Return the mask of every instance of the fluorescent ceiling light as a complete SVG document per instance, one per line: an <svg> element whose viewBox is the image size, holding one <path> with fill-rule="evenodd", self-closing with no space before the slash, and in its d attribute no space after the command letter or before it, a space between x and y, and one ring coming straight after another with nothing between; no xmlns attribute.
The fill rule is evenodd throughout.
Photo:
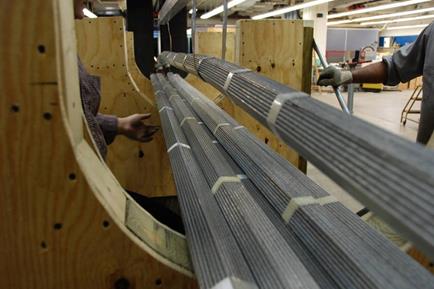
<svg viewBox="0 0 434 289"><path fill-rule="evenodd" d="M82 10L85 16L89 18L97 18L97 15L96 15L92 12L86 8L85 8Z"/></svg>
<svg viewBox="0 0 434 289"><path fill-rule="evenodd" d="M192 32L192 30L193 29L189 28L186 30L186 34L189 36L191 36Z"/></svg>
<svg viewBox="0 0 434 289"><path fill-rule="evenodd" d="M382 5L372 7L345 12L341 13L331 14L328 15L328 19L332 19L341 17L346 16L365 13L381 10L385 10L390 9L407 6L431 1L432 0L409 0L411 1L398 2Z"/></svg>
<svg viewBox="0 0 434 289"><path fill-rule="evenodd" d="M314 1L308 2L295 5L280 9L257 15L252 17L252 19L257 20L284 14L290 12L310 7L334 1L335 0L316 0Z"/></svg>
<svg viewBox="0 0 434 289"><path fill-rule="evenodd" d="M201 19L207 19L219 14L223 12L224 10L223 4L210 11L200 16ZM228 3L228 9L232 9L231 8L244 2L248 0L233 0L229 2Z"/></svg>
<svg viewBox="0 0 434 289"><path fill-rule="evenodd" d="M430 7L430 8L419 9L400 12L387 14L371 16L358 18L344 20L334 21L328 22L327 25L336 25L349 23L366 21L373 20L388 18L404 16L434 11L434 7Z"/></svg>
<svg viewBox="0 0 434 289"><path fill-rule="evenodd" d="M422 16L403 18L394 19L390 20L378 21L368 22L364 22L359 25L361 25L366 26L364 25L369 25L384 24L402 22L406 22L410 21L421 20L425 19L434 18L434 15L422 15Z"/></svg>
<svg viewBox="0 0 434 289"><path fill-rule="evenodd" d="M419 25L415 25L399 26L389 27L385 30L396 30L403 29L420 28L424 28L428 26L430 24L421 24Z"/></svg>
<svg viewBox="0 0 434 289"><path fill-rule="evenodd" d="M189 12L189 14L193 14L193 9L190 9ZM199 9L196 9L196 13L198 10Z"/></svg>

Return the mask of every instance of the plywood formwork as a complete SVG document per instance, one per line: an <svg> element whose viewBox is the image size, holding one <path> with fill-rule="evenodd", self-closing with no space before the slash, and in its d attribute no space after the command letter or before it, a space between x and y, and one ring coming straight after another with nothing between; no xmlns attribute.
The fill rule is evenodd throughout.
<svg viewBox="0 0 434 289"><path fill-rule="evenodd" d="M189 267L184 237L159 223L127 197L122 187L95 151L95 147L87 139L88 130L82 111L78 83L77 59L72 8L72 1L50 1L37 0L28 2L1 1L0 8L8 14L1 18L0 75L0 172L0 288L28 289L83 288L198 288ZM135 229L127 223L136 223Z"/></svg>
<svg viewBox="0 0 434 289"><path fill-rule="evenodd" d="M106 114L113 114L121 117L137 113L152 113L149 123L159 125L158 113L155 108L149 80L141 74L135 63L133 51L127 51L133 49L131 36L127 38L123 17L107 17L104 18L76 20L78 47L79 56L88 72L101 78L101 99L100 112ZM167 154L164 148L164 142L161 132L157 132L152 142L142 143L130 140L122 136L117 137L109 147L107 158L107 164L124 188L148 196L167 196L176 194Z"/></svg>
<svg viewBox="0 0 434 289"><path fill-rule="evenodd" d="M312 54L313 30L309 22L301 20L263 20L259 21L241 20L237 22L237 34L228 33L228 44L235 40L235 46L227 45L227 61L234 62L242 66L258 72L295 89L310 93ZM189 75L187 80L208 97L215 100L225 110L229 113L239 122L246 127L276 151L301 170L306 172L306 161L300 157L297 153L282 142L269 130L228 99L221 96L219 92L209 85L204 83L196 77ZM197 36L197 49L195 53L221 57L221 32L199 32ZM229 58L233 55L234 59Z"/></svg>

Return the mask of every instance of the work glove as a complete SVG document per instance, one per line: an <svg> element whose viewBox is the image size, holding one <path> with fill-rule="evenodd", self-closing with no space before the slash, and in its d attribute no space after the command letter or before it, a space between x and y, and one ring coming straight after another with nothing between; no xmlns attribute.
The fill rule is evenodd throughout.
<svg viewBox="0 0 434 289"><path fill-rule="evenodd" d="M334 87L338 87L344 84L352 83L353 79L352 74L350 71L342 71L337 68L333 66L329 66L323 70L320 74L317 84L321 86L326 86L330 85Z"/></svg>

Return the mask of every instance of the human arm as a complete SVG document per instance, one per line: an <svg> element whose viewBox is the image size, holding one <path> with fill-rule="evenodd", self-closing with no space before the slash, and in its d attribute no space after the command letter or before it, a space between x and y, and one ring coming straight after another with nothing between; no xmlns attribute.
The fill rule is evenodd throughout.
<svg viewBox="0 0 434 289"><path fill-rule="evenodd" d="M353 71L343 71L333 66L327 67L320 75L318 82L318 84L322 86L326 86L330 85L336 87L340 86L344 84L353 83L382 83L386 81L387 77L387 69L386 64L382 62L378 62Z"/></svg>
<svg viewBox="0 0 434 289"><path fill-rule="evenodd" d="M147 125L142 121L150 118L151 114L134 114L129 116L121 118L118 118L117 127L117 133L125 136L131 139L136 140L142 142L147 142L152 141L154 133L158 131L159 127L152 125Z"/></svg>
<svg viewBox="0 0 434 289"><path fill-rule="evenodd" d="M147 142L151 141L154 133L158 130L159 126L148 125L144 124L143 120L150 118L150 114L135 114L125 117L118 117L111 115L107 115L98 113L96 117L98 124L103 132L104 138L107 144L108 145L112 143L117 135L123 135L133 140L136 140L142 142Z"/></svg>
<svg viewBox="0 0 434 289"><path fill-rule="evenodd" d="M318 84L324 86L331 85L335 87L345 84L352 83L383 83L387 85L396 85L400 82L406 82L418 76L422 75L424 65L426 44L432 33L433 23L422 32L414 42L401 48L392 55L383 58L381 62L374 63L365 67L351 71L342 71L332 66L327 67L319 76Z"/></svg>

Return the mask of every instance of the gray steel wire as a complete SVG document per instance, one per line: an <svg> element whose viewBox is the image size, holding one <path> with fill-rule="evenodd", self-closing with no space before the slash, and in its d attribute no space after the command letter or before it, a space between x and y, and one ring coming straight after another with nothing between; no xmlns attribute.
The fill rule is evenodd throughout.
<svg viewBox="0 0 434 289"><path fill-rule="evenodd" d="M182 55L183 63L172 61L171 57L180 55L172 52L166 52L159 55L173 66L198 75L230 98L263 124L271 128L266 120L272 103L279 94L290 93L298 96L284 103L281 109L274 126L282 140L296 150L379 216L412 242L430 258L434 258L434 153L421 146L400 138L357 118L343 114L339 111L304 94L252 72L235 74L226 92L223 88L230 72L242 68L236 65L212 57L196 56L196 71L191 55Z"/></svg>
<svg viewBox="0 0 434 289"><path fill-rule="evenodd" d="M178 143L189 145L180 127L161 84L155 74L151 74L151 79L160 113L161 124L168 150L172 148L168 153L170 159L187 236L187 240L194 269L197 276L200 288L212 288L224 280L229 280L233 288L243 289L248 288L257 288L249 267L222 214L217 203L214 199L204 176L191 150L184 146L173 146Z"/></svg>
<svg viewBox="0 0 434 289"><path fill-rule="evenodd" d="M341 288L432 288L434 284L433 277L415 262L339 203L333 203L322 206L307 206L300 208L291 220L289 226L311 251L319 263L327 265L328 272ZM277 213L277 217L281 215L289 201L294 197L310 195L319 198L329 195L289 163L271 150L262 142L256 139L244 129L234 129L238 124L232 118L210 101L205 99L199 92L190 86L177 75L169 74L169 78L171 82L192 107L206 125L213 131L218 123L228 122L231 126L220 127L215 135L217 139L246 174L255 184Z"/></svg>

